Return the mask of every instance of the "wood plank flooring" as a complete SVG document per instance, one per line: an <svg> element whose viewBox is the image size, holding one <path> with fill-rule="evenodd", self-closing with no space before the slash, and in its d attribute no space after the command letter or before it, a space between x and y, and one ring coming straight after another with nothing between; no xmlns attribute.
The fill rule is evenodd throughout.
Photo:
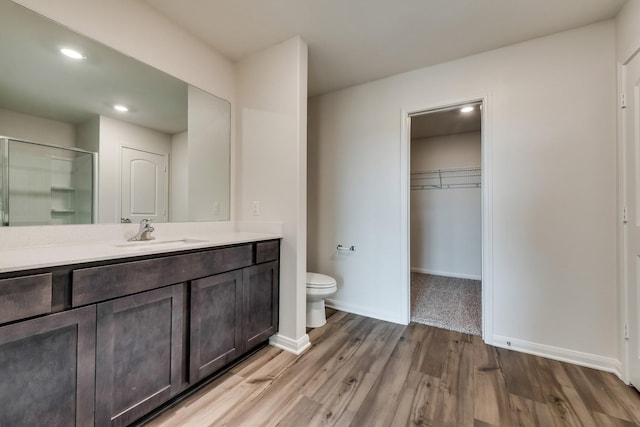
<svg viewBox="0 0 640 427"><path fill-rule="evenodd" d="M196 393L147 423L148 427L172 426L423 426L640 426L640 395L612 374L485 345L479 337L417 324L403 326L336 311L328 320L327 326L309 331L313 347L298 357L272 347L264 348Z"/></svg>

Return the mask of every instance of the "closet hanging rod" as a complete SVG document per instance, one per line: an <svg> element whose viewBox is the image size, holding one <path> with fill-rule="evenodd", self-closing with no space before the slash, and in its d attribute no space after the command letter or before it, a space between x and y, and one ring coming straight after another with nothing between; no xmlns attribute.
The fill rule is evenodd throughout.
<svg viewBox="0 0 640 427"><path fill-rule="evenodd" d="M481 173L481 166L474 166L472 167L448 168L435 169L427 170L420 170L411 172L411 175L414 176L428 174L433 174L442 173L446 174L455 173L462 173L466 172Z"/></svg>

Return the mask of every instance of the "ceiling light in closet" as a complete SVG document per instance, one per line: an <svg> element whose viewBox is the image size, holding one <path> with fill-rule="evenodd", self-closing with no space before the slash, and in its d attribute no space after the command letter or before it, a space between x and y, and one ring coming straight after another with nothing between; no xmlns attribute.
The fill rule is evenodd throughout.
<svg viewBox="0 0 640 427"><path fill-rule="evenodd" d="M461 108L460 112L461 111L463 113L468 113L473 111L474 109L474 107L472 106L468 106Z"/></svg>
<svg viewBox="0 0 640 427"><path fill-rule="evenodd" d="M113 108L118 111L121 112L127 112L129 111L128 107L127 107L123 105L114 105Z"/></svg>
<svg viewBox="0 0 640 427"><path fill-rule="evenodd" d="M60 51L62 54L70 58L79 60L80 59L86 59L86 57L80 52L73 49L67 48L61 48Z"/></svg>

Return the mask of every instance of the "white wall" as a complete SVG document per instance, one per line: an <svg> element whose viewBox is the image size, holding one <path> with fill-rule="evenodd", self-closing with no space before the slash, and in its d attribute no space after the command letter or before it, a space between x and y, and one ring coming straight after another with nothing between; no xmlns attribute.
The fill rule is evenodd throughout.
<svg viewBox="0 0 640 427"><path fill-rule="evenodd" d="M445 276L475 279L481 280L482 243L481 238L481 195L480 188L452 188L450 189L433 189L411 190L410 195L410 255L412 271ZM466 167L479 167L481 163L481 132L469 132L460 134L419 139L412 139L411 144L411 172L418 171Z"/></svg>
<svg viewBox="0 0 640 427"><path fill-rule="evenodd" d="M96 115L92 118L76 126L76 143L77 147L88 151L97 152L99 151L99 139L100 117Z"/></svg>
<svg viewBox="0 0 640 427"><path fill-rule="evenodd" d="M629 0L625 5L616 18L616 46L617 58L619 62L623 62L629 59L630 55L640 48L640 0Z"/></svg>
<svg viewBox="0 0 640 427"><path fill-rule="evenodd" d="M401 288L401 203L401 109L413 110L452 103L457 100L487 96L486 127L487 157L493 162L490 206L492 236L493 300L493 335L484 339L505 346L507 339L520 348L609 368L616 363L616 251L615 50L613 21L607 21L335 92L310 100L309 169L310 223L308 268L337 276L340 287L335 299L342 307L401 322L407 306ZM338 257L334 251L337 241L356 245L357 251L352 257Z"/></svg>
<svg viewBox="0 0 640 427"><path fill-rule="evenodd" d="M122 147L126 147L164 155L169 158L171 146L171 136L157 131L100 115L99 162L98 196L98 220L101 224L112 223L119 223L121 216L121 153Z"/></svg>
<svg viewBox="0 0 640 427"><path fill-rule="evenodd" d="M7 136L24 140L67 147L75 147L75 128L73 124L43 118L25 114L5 109L0 109L0 136Z"/></svg>
<svg viewBox="0 0 640 427"><path fill-rule="evenodd" d="M229 220L230 210L230 148L229 144L230 130L230 105L193 86L189 86L188 93L188 102L189 106L188 123L188 221L211 220Z"/></svg>
<svg viewBox="0 0 640 427"><path fill-rule="evenodd" d="M277 344L281 344L293 351L300 351L308 344L308 338L305 331L306 277L306 153L307 45L299 38L295 38L257 53L237 64L237 78L238 84L236 113L238 118L237 177L237 219L243 221L283 221L284 235L281 248L280 283L280 323ZM259 216L254 213L254 201L260 203Z"/></svg>
<svg viewBox="0 0 640 427"><path fill-rule="evenodd" d="M481 166L481 132L468 132L465 133L427 138L412 139L410 160L411 164L411 171L466 167L477 167Z"/></svg>
<svg viewBox="0 0 640 427"><path fill-rule="evenodd" d="M172 136L171 147L170 165L169 214L170 221L188 221L188 134L186 131Z"/></svg>

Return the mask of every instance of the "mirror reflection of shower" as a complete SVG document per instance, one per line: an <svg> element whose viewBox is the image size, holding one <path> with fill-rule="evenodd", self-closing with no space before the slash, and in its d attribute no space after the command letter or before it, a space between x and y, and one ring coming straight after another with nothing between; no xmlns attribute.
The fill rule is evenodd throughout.
<svg viewBox="0 0 640 427"><path fill-rule="evenodd" d="M74 224L90 224L95 222L96 153L82 150L4 137L0 137L0 217L2 226L24 226Z"/></svg>

